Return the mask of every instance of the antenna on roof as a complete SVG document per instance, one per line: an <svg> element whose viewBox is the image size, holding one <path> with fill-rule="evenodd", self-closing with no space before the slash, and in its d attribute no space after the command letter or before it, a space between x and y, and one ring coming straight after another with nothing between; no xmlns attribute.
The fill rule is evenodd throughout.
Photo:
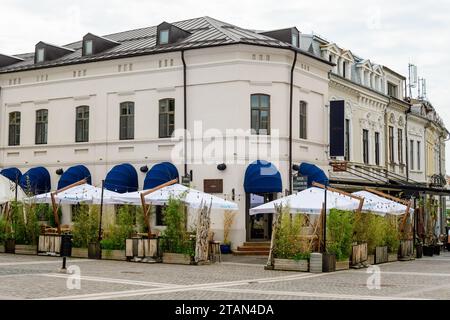
<svg viewBox="0 0 450 320"><path fill-rule="evenodd" d="M419 78L418 83L418 98L421 100L425 100L427 95L426 80L425 78Z"/></svg>
<svg viewBox="0 0 450 320"><path fill-rule="evenodd" d="M409 97L412 97L412 88L414 88L416 87L418 82L417 71L417 66L410 63L408 65L409 74L408 78L409 86L408 84L409 90Z"/></svg>

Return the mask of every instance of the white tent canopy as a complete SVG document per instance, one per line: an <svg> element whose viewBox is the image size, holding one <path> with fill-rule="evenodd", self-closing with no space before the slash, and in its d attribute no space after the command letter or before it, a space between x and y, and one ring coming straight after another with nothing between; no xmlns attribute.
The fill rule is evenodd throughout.
<svg viewBox="0 0 450 320"><path fill-rule="evenodd" d="M253 215L267 213L275 213L276 211L275 205L285 207L289 207L291 213L320 214L324 203L325 190L317 187L313 187L292 195L278 199L254 208L250 209L250 215ZM355 210L359 207L360 201L348 196L343 195L339 193L327 190L327 213L331 209L351 210Z"/></svg>
<svg viewBox="0 0 450 320"><path fill-rule="evenodd" d="M81 185L75 186L59 193L55 195L55 199L56 203L61 204L76 204L80 203L93 204L100 204L101 200L101 195L102 189L88 184L83 184ZM116 200L115 197L120 194L115 192L104 189L103 204L123 204L123 202ZM24 199L26 201L37 203L52 203L51 196L51 192L46 193L38 195Z"/></svg>
<svg viewBox="0 0 450 320"><path fill-rule="evenodd" d="M0 175L0 204L2 204L15 200L15 192L16 184L7 178L2 175ZM19 201L26 197L26 195L22 188L18 185L17 186L17 200Z"/></svg>
<svg viewBox="0 0 450 320"><path fill-rule="evenodd" d="M154 205L164 205L168 203L170 198L180 199L189 207L194 209L199 208L203 205L211 205L211 209L238 210L238 205L233 202L225 200L219 197L186 187L180 184L172 184L174 185L167 186L153 192L145 196L145 202ZM130 204L139 205L141 204L141 193L145 191L139 191L137 192L125 193L114 196L114 199Z"/></svg>
<svg viewBox="0 0 450 320"><path fill-rule="evenodd" d="M381 215L391 214L394 215L401 215L406 214L407 206L398 202L385 198L375 194L368 191L359 191L352 194L361 197L365 199L363 207L363 211L370 212ZM414 213L414 209L410 208L410 213Z"/></svg>

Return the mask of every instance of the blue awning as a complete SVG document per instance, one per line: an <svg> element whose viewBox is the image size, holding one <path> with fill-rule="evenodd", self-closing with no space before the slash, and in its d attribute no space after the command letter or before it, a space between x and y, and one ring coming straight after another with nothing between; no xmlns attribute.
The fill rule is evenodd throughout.
<svg viewBox="0 0 450 320"><path fill-rule="evenodd" d="M110 170L105 179L105 188L111 191L120 193L133 192L138 190L138 176L136 171L134 167L130 164L122 164L114 167Z"/></svg>
<svg viewBox="0 0 450 320"><path fill-rule="evenodd" d="M58 185L58 190L77 182L82 180L86 178L88 184L91 184L91 175L89 169L83 165L76 165L78 166L73 166L68 169L64 172L59 180Z"/></svg>
<svg viewBox="0 0 450 320"><path fill-rule="evenodd" d="M12 181L15 182L19 182L22 175L21 171L18 168L12 167L10 168L9 168L1 170L0 174Z"/></svg>
<svg viewBox="0 0 450 320"><path fill-rule="evenodd" d="M33 194L39 194L49 192L51 189L51 184L50 175L47 169L43 167L36 167L29 170L24 174L20 178L19 184L25 192L29 192Z"/></svg>
<svg viewBox="0 0 450 320"><path fill-rule="evenodd" d="M160 185L175 179L179 179L179 174L177 169L172 163L168 162L164 162L153 166L147 174L144 181L144 190L152 189Z"/></svg>
<svg viewBox="0 0 450 320"><path fill-rule="evenodd" d="M245 174L244 187L246 193L275 193L282 192L282 183L281 176L278 170L272 163L265 161L258 160L254 162L248 166Z"/></svg>
<svg viewBox="0 0 450 320"><path fill-rule="evenodd" d="M307 177L308 188L309 187L311 187L313 182L316 182L325 185L329 185L329 180L324 171L315 165L314 165L307 163L303 163L299 166L299 170L298 170L300 174Z"/></svg>

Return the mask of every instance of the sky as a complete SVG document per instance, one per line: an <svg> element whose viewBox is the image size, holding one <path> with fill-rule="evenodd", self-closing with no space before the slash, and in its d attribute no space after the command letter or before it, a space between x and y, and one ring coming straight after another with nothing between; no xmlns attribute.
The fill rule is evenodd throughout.
<svg viewBox="0 0 450 320"><path fill-rule="evenodd" d="M0 18L0 52L6 54L33 52L35 43L42 41L63 45L79 40L88 32L101 35L143 27L157 25L163 21L172 22L203 16L208 16L249 29L268 30L295 26L303 33L316 33L361 57L367 58L376 63L385 65L404 75L408 75L408 62L417 65L419 77L427 79L427 96L445 122L446 126L450 129L450 97L447 93L449 85L450 65L450 2L446 0L415 1L409 0L380 0L376 1L354 0L327 1L323 0L223 0L219 1L207 0L77 0L70 1L52 0L2 0ZM447 143L446 158L447 172L450 172L450 143ZM413 89L413 95L417 95L417 89Z"/></svg>

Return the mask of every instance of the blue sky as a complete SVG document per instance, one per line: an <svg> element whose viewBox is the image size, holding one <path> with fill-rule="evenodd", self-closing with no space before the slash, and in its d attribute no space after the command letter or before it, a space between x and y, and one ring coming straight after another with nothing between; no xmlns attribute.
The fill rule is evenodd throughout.
<svg viewBox="0 0 450 320"><path fill-rule="evenodd" d="M422 1L392 0L371 1L355 0L328 1L320 0L311 1L297 0L278 1L272 0L242 0L212 1L184 0L167 1L155 0L79 0L68 3L58 0L2 0L2 12L0 23L0 53L13 54L33 51L36 43L41 40L62 45L81 39L83 35L89 32L101 35L136 28L156 25L163 21L172 22L207 15L246 28L264 30L295 26L303 33L315 32L362 57L387 66L406 76L409 61L417 65L419 76L427 79L429 99L450 129L450 100L448 92L450 69L450 2L445 0ZM450 145L447 144L447 171L450 172Z"/></svg>

